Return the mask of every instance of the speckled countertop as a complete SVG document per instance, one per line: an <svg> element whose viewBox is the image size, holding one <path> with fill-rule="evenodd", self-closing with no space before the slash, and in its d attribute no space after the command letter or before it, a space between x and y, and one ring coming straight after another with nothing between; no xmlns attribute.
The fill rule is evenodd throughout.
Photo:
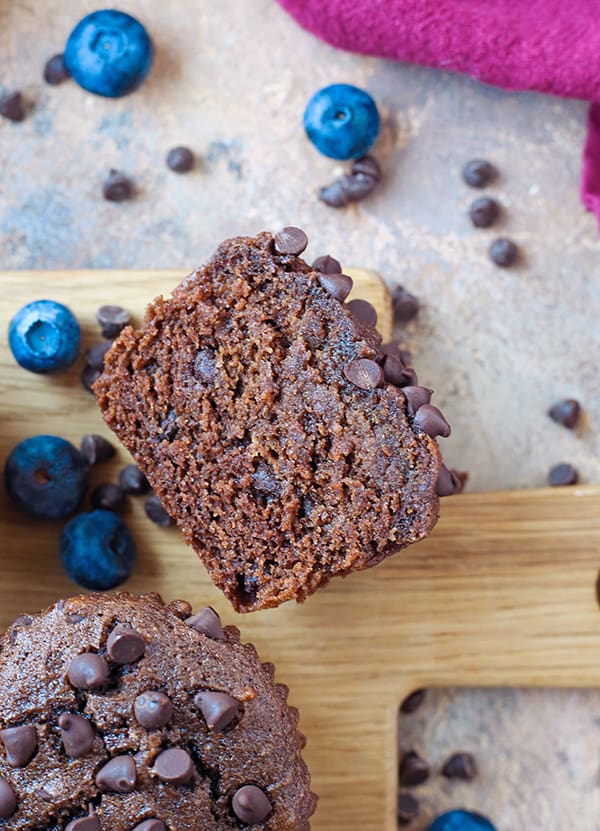
<svg viewBox="0 0 600 831"><path fill-rule="evenodd" d="M71 0L47 0L43 3L0 1L0 93L20 88L33 106L23 124L0 123L0 269L193 267L206 258L222 238L295 223L306 230L310 239L309 258L329 252L346 264L377 269L391 286L401 282L423 299L421 317L404 334L414 351L421 381L432 386L455 431L443 447L448 463L471 472L470 490L543 485L549 465L567 460L579 467L583 481L600 482L600 376L597 367L600 339L599 243L594 219L583 212L577 195L586 104L533 95L507 94L456 76L337 52L299 29L272 0L188 0L184 5L145 0L118 4L144 21L154 38L158 56L151 77L137 94L117 101L91 97L70 82L53 89L40 80L45 59L61 49L74 22L96 6ZM343 80L366 87L376 97L386 121L375 151L385 170L385 184L366 202L339 212L318 203L314 193L340 169L315 151L302 134L301 117L307 99L318 87ZM493 191L506 209L499 231L517 240L525 255L522 266L503 272L490 264L485 253L495 231L473 231L464 211L474 196L459 178L463 163L475 155L491 159L502 173ZM549 405L565 395L579 398L586 411L581 430L574 434L552 423L545 414ZM102 201L100 186L111 166L134 177L138 191L135 201L116 205ZM167 149L179 143L191 146L202 159L196 171L177 177L163 165Z"/></svg>

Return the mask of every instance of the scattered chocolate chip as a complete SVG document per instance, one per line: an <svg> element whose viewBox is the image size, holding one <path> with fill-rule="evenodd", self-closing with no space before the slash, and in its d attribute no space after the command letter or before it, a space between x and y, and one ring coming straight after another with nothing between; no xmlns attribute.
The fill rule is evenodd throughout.
<svg viewBox="0 0 600 831"><path fill-rule="evenodd" d="M194 777L196 772L192 759L187 751L177 747L172 747L160 753L155 760L154 764L153 771L162 781L170 783L174 785L183 785L187 783Z"/></svg>
<svg viewBox="0 0 600 831"><path fill-rule="evenodd" d="M274 236L274 249L276 253L283 255L299 255L304 251L308 244L308 239L305 233L301 229L291 226L287 226Z"/></svg>
<svg viewBox="0 0 600 831"><path fill-rule="evenodd" d="M549 470L548 481L549 485L553 487L562 486L573 485L577 483L579 479L578 471L575 469L573 465L566 463L561 463L552 467L550 471Z"/></svg>
<svg viewBox="0 0 600 831"><path fill-rule="evenodd" d="M376 182L380 181L382 175L380 166L375 158L369 154L354 160L352 166L352 174L359 174L371 177Z"/></svg>
<svg viewBox="0 0 600 831"><path fill-rule="evenodd" d="M224 633L218 613L211 606L205 606L197 613L185 621L187 625L207 636L215 640L225 640Z"/></svg>
<svg viewBox="0 0 600 831"><path fill-rule="evenodd" d="M102 686L107 680L109 673L109 669L107 661L101 656L95 653L89 652L84 652L73 659L68 669L67 675L70 682L76 689L91 690L96 689Z"/></svg>
<svg viewBox="0 0 600 831"><path fill-rule="evenodd" d="M414 751L409 751L402 756L399 765L399 781L402 786L416 786L426 782L430 775L430 768L428 764L419 754Z"/></svg>
<svg viewBox="0 0 600 831"><path fill-rule="evenodd" d="M349 200L341 179L337 179L330 184L320 189L319 194L319 199L329 206L336 208L345 207L349 202Z"/></svg>
<svg viewBox="0 0 600 831"><path fill-rule="evenodd" d="M101 483L92 490L90 498L91 506L96 509L102 509L117 512L124 510L126 503L125 496L119 487L112 483Z"/></svg>
<svg viewBox="0 0 600 831"><path fill-rule="evenodd" d="M400 711L404 714L411 714L417 711L423 703L426 696L426 689L417 689L403 700L400 706Z"/></svg>
<svg viewBox="0 0 600 831"><path fill-rule="evenodd" d="M59 717L58 722L61 732L62 740L65 751L71 758L79 758L88 753L93 744L96 733L91 722L87 719L80 715L69 713L62 713Z"/></svg>
<svg viewBox="0 0 600 831"><path fill-rule="evenodd" d="M14 814L17 808L17 798L10 784L4 777L0 777L0 819L8 819Z"/></svg>
<svg viewBox="0 0 600 831"><path fill-rule="evenodd" d="M378 180L369 175L362 173L351 173L343 176L338 180L343 191L347 202L356 202L361 201L370 195L376 186Z"/></svg>
<svg viewBox="0 0 600 831"><path fill-rule="evenodd" d="M125 755L121 755L111 759L100 769L96 775L95 780L97 786L111 792L127 794L134 791L137 779L137 774L135 762L131 756Z"/></svg>
<svg viewBox="0 0 600 831"><path fill-rule="evenodd" d="M455 494L461 492L463 488L463 483L458 475L456 471L448 469L445 465L441 464L436 487L437 495L441 497Z"/></svg>
<svg viewBox="0 0 600 831"><path fill-rule="evenodd" d="M377 312L373 305L367 301L360 299L353 299L346 304L348 309L362 324L369 326L375 326L377 322Z"/></svg>
<svg viewBox="0 0 600 831"><path fill-rule="evenodd" d="M451 432L451 428L440 410L436 407L430 404L423 404L417 411L414 417L413 424L416 429L432 437L440 436L446 438L450 436Z"/></svg>
<svg viewBox="0 0 600 831"><path fill-rule="evenodd" d="M69 822L64 831L102 831L100 820L94 813L90 813L90 815L86 817L76 819Z"/></svg>
<svg viewBox="0 0 600 831"><path fill-rule="evenodd" d="M481 228L487 228L494 224L497 220L500 214L500 207L498 202L490 197L481 197L473 201L469 209L469 216L474 227Z"/></svg>
<svg viewBox="0 0 600 831"><path fill-rule="evenodd" d="M109 339L105 341L96 343L91 345L87 351L86 356L86 361L87 365L95 369L102 370L104 365L105 356L112 345L112 343Z"/></svg>
<svg viewBox="0 0 600 831"><path fill-rule="evenodd" d="M312 269L323 274L340 274L342 271L341 265L338 260L328 255L324 255L316 259L312 264Z"/></svg>
<svg viewBox="0 0 600 831"><path fill-rule="evenodd" d="M197 694L194 699L194 703L201 711L206 721L208 727L217 731L221 731L231 723L237 715L240 709L239 703L236 699L225 693L210 691L202 691Z"/></svg>
<svg viewBox="0 0 600 831"><path fill-rule="evenodd" d="M144 509L147 516L152 522L161 527L171 527L175 522L165 509L160 500L156 495L152 495L145 500L144 505Z"/></svg>
<svg viewBox="0 0 600 831"><path fill-rule="evenodd" d="M407 408L409 415L414 416L419 409L430 402L433 392L431 389L421 386L406 386L401 389L407 401Z"/></svg>
<svg viewBox="0 0 600 831"><path fill-rule="evenodd" d="M509 267L515 263L518 259L519 251L516 245L512 240L505 238L500 238L491 243L489 250L489 255L491 260L500 267L505 268Z"/></svg>
<svg viewBox="0 0 600 831"><path fill-rule="evenodd" d="M397 285L392 292L392 302L394 318L398 322L407 323L416 317L419 311L419 302L417 297L405 289L402 285Z"/></svg>
<svg viewBox="0 0 600 831"><path fill-rule="evenodd" d="M135 826L135 828L131 831L168 831L167 827L163 821L154 818L150 818Z"/></svg>
<svg viewBox="0 0 600 831"><path fill-rule="evenodd" d="M244 785L236 791L232 799L232 807L235 814L242 822L249 825L253 825L262 822L272 810L271 804L266 794L258 787L254 785Z"/></svg>
<svg viewBox="0 0 600 831"><path fill-rule="evenodd" d="M384 380L383 370L376 362L369 359L361 358L352 361L345 365L342 370L345 378L357 387L361 389L370 391L381 385Z"/></svg>
<svg viewBox="0 0 600 831"><path fill-rule="evenodd" d="M133 182L125 175L111 168L108 176L103 185L102 189L102 193L105 200L113 202L121 202L130 199L134 193L134 189Z"/></svg>
<svg viewBox="0 0 600 831"><path fill-rule="evenodd" d="M345 300L351 291L353 286L353 279L347 275L340 273L318 273L317 279L319 283L332 297L341 302Z"/></svg>
<svg viewBox="0 0 600 831"><path fill-rule="evenodd" d="M489 162L479 159L475 159L468 162L464 167L462 173L465 183L471 187L478 188L485 188L497 175L497 171Z"/></svg>
<svg viewBox="0 0 600 831"><path fill-rule="evenodd" d="M382 343L380 348L382 353L385 355L392 355L396 357L400 357L400 349L399 345L397 341L392 340L388 342Z"/></svg>
<svg viewBox="0 0 600 831"><path fill-rule="evenodd" d="M20 122L24 120L25 116L25 110L22 96L20 92L16 92L6 96L0 100L0 116L1 116L13 122Z"/></svg>
<svg viewBox="0 0 600 831"><path fill-rule="evenodd" d="M565 399L558 402L551 407L548 412L549 417L554 421L559 424L570 429L575 428L580 417L581 409L579 402L573 399Z"/></svg>
<svg viewBox="0 0 600 831"><path fill-rule="evenodd" d="M122 665L137 662L144 655L146 647L146 642L142 635L133 628L118 623L113 629L107 639L107 651L110 658L117 663Z"/></svg>
<svg viewBox="0 0 600 831"><path fill-rule="evenodd" d="M0 730L0 740L5 747L7 761L10 766L19 768L24 767L28 764L36 751L38 745L36 727L29 725L14 727Z"/></svg>
<svg viewBox="0 0 600 831"><path fill-rule="evenodd" d="M389 383L400 387L404 387L412 382L412 372L404 364L400 358L392 354L386 354L382 363L385 380Z"/></svg>
<svg viewBox="0 0 600 831"><path fill-rule="evenodd" d="M49 58L44 67L43 77L46 82L51 85L58 85L72 76L66 67L64 61L64 55L60 53Z"/></svg>
<svg viewBox="0 0 600 831"><path fill-rule="evenodd" d="M150 486L145 476L136 465L132 464L125 467L120 471L119 478L119 486L124 493L131 495L141 495L146 493L150 490Z"/></svg>
<svg viewBox="0 0 600 831"><path fill-rule="evenodd" d="M410 794L404 794L402 793L398 795L397 806L397 817L399 825L406 825L412 822L419 815L420 805L416 798Z"/></svg>
<svg viewBox="0 0 600 831"><path fill-rule="evenodd" d="M168 153L166 159L167 166L173 171L179 173L187 173L193 168L195 159L193 152L188 148L184 146L178 146L171 149Z"/></svg>
<svg viewBox="0 0 600 831"><path fill-rule="evenodd" d="M131 323L131 314L126 310L120 306L107 304L99 307L96 313L96 318L101 328L101 332L103 337L111 340L117 337L125 327Z"/></svg>
<svg viewBox="0 0 600 831"><path fill-rule="evenodd" d="M101 435L95 434L87 434L82 437L80 448L82 454L91 466L107 460L111 458L115 455L116 451L113 445Z"/></svg>
<svg viewBox="0 0 600 831"><path fill-rule="evenodd" d="M451 755L442 767L442 775L449 779L457 779L465 781L472 781L477 774L477 766L474 758L472 754L465 752L461 752Z"/></svg>
<svg viewBox="0 0 600 831"><path fill-rule="evenodd" d="M93 394L93 385L100 376L101 374L101 370L90 366L89 364L86 364L81 372L80 379L84 388Z"/></svg>
<svg viewBox="0 0 600 831"><path fill-rule="evenodd" d="M149 690L137 696L134 703L134 711L135 717L140 725L149 730L155 730L164 727L171 719L173 715L173 707L169 697L158 691Z"/></svg>

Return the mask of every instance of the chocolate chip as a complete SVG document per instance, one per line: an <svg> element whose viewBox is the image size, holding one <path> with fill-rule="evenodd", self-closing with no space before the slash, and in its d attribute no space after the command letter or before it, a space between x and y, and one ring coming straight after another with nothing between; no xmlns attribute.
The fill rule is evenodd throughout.
<svg viewBox="0 0 600 831"><path fill-rule="evenodd" d="M124 794L131 793L135 789L137 778L137 774L135 762L131 756L126 755L122 755L113 758L104 765L97 773L95 780L97 786L111 792Z"/></svg>
<svg viewBox="0 0 600 831"><path fill-rule="evenodd" d="M577 483L579 479L578 471L575 469L573 465L566 463L561 463L552 467L550 471L549 470L548 481L549 485L553 487L562 486L573 485Z"/></svg>
<svg viewBox="0 0 600 831"><path fill-rule="evenodd" d="M71 758L79 758L88 753L92 746L96 735L94 728L89 720L80 715L68 713L62 713L59 717L58 722L61 732L62 740L65 751Z"/></svg>
<svg viewBox="0 0 600 831"><path fill-rule="evenodd" d="M37 733L35 727L30 725L25 725L16 727L4 729L0 731L0 740L5 747L7 761L10 766L19 768L24 767L28 764L36 751L38 746Z"/></svg>
<svg viewBox="0 0 600 831"><path fill-rule="evenodd" d="M352 174L361 174L367 176L369 176L377 182L380 180L382 175L380 166L374 157L369 154L354 160L352 164Z"/></svg>
<svg viewBox="0 0 600 831"><path fill-rule="evenodd" d="M76 688L84 690L92 690L101 687L107 680L109 673L109 669L107 661L101 656L95 653L89 652L85 652L75 657L72 661L68 669L67 674L70 683Z"/></svg>
<svg viewBox="0 0 600 831"><path fill-rule="evenodd" d="M371 194L377 184L378 180L369 175L362 173L354 173L345 175L338 180L348 202L356 202L361 201Z"/></svg>
<svg viewBox="0 0 600 831"><path fill-rule="evenodd" d="M455 494L461 492L464 484L461 480L456 471L448 469L443 463L440 468L436 485L436 489L437 495L441 497Z"/></svg>
<svg viewBox="0 0 600 831"><path fill-rule="evenodd" d="M134 711L135 717L140 725L149 730L155 730L164 727L171 719L173 715L173 707L170 699L164 694L158 691L149 690L137 696L134 703Z"/></svg>
<svg viewBox="0 0 600 831"><path fill-rule="evenodd" d="M476 188L481 188L485 187L496 177L497 173L496 169L487 161L479 159L475 159L468 162L464 167L462 173L465 183L470 186Z"/></svg>
<svg viewBox="0 0 600 831"><path fill-rule="evenodd" d="M13 122L20 122L24 120L25 116L25 110L22 96L20 92L16 92L6 96L0 100L0 116L1 116Z"/></svg>
<svg viewBox="0 0 600 831"><path fill-rule="evenodd" d="M319 199L329 206L336 208L345 207L349 202L348 196L345 190L341 179L337 179L330 184L320 189L319 194Z"/></svg>
<svg viewBox="0 0 600 831"><path fill-rule="evenodd" d="M163 821L153 818L145 820L136 826L132 831L168 831L167 827Z"/></svg>
<svg viewBox="0 0 600 831"><path fill-rule="evenodd" d="M90 366L91 365L86 364L81 372L80 379L84 388L93 394L93 385L100 376L102 374L100 370Z"/></svg>
<svg viewBox="0 0 600 831"><path fill-rule="evenodd" d="M399 387L404 387L413 384L413 380L415 376L412 368L406 367L400 358L390 354L386 354L383 360L383 367L384 377L387 382Z"/></svg>
<svg viewBox="0 0 600 831"><path fill-rule="evenodd" d="M360 299L353 299L346 304L349 311L363 324L369 326L375 326L377 322L377 312L373 305L367 301Z"/></svg>
<svg viewBox="0 0 600 831"><path fill-rule="evenodd" d="M111 340L117 337L125 327L131 323L131 314L123 308L117 305L106 304L99 307L96 313L96 319L101 328L101 332L103 337Z"/></svg>
<svg viewBox="0 0 600 831"><path fill-rule="evenodd" d="M451 433L451 428L440 410L436 407L430 404L423 404L417 411L414 417L413 424L416 429L432 437L442 436L443 437L449 437Z"/></svg>
<svg viewBox="0 0 600 831"><path fill-rule="evenodd" d="M117 663L122 665L137 662L144 655L146 647L146 642L142 635L134 629L126 625L118 624L113 629L107 639L107 651L110 658Z"/></svg>
<svg viewBox="0 0 600 831"><path fill-rule="evenodd" d="M381 351L384 355L392 355L396 357L400 357L400 349L399 345L397 341L392 340L388 342L382 343L380 347Z"/></svg>
<svg viewBox="0 0 600 831"><path fill-rule="evenodd" d="M86 817L76 819L72 821L66 826L65 831L102 831L102 829L100 821L96 815L90 812L90 815Z"/></svg>
<svg viewBox="0 0 600 831"><path fill-rule="evenodd" d="M206 721L208 727L217 731L221 731L231 723L237 715L240 709L239 701L227 694L213 691L201 691L194 698L194 703L201 711Z"/></svg>
<svg viewBox="0 0 600 831"><path fill-rule="evenodd" d="M283 255L299 255L304 251L308 244L308 239L305 233L301 229L291 226L287 226L274 236L274 249L276 253Z"/></svg>
<svg viewBox="0 0 600 831"><path fill-rule="evenodd" d="M353 279L347 275L340 273L318 273L317 279L319 283L332 297L341 302L345 300L351 291L353 286Z"/></svg>
<svg viewBox="0 0 600 831"><path fill-rule="evenodd" d="M184 146L176 146L169 151L166 158L166 164L173 172L184 173L188 172L193 168L195 159L192 151L188 148Z"/></svg>
<svg viewBox="0 0 600 831"><path fill-rule="evenodd" d="M406 825L412 822L419 815L420 805L416 798L410 794L401 794L398 795L397 806L397 817L399 825Z"/></svg>
<svg viewBox="0 0 600 831"><path fill-rule="evenodd" d="M469 216L473 225L478 228L487 228L494 224L497 220L500 214L500 207L497 201L489 197L482 197L473 201L469 209Z"/></svg>
<svg viewBox="0 0 600 831"><path fill-rule="evenodd" d="M125 467L120 471L119 478L119 486L124 493L131 495L141 495L146 493L150 490L150 486L145 476L136 465L132 464Z"/></svg>
<svg viewBox="0 0 600 831"><path fill-rule="evenodd" d="M394 318L398 322L407 323L416 317L419 311L419 302L417 297L405 289L402 285L397 285L392 292L392 302Z"/></svg>
<svg viewBox="0 0 600 831"><path fill-rule="evenodd" d="M110 339L105 341L99 342L91 345L87 351L86 356L86 361L87 365L95 369L102 370L104 366L105 356L112 345Z"/></svg>
<svg viewBox="0 0 600 831"><path fill-rule="evenodd" d="M82 437L80 448L82 454L91 466L107 460L111 458L115 455L116 451L113 445L101 435L95 434L87 434Z"/></svg>
<svg viewBox="0 0 600 831"><path fill-rule="evenodd" d="M187 751L177 747L172 747L160 753L155 760L154 764L153 771L162 781L170 783L174 785L183 785L187 783L195 776L196 772L192 759Z"/></svg>
<svg viewBox="0 0 600 831"><path fill-rule="evenodd" d="M249 825L253 825L262 822L272 810L271 804L267 796L262 789L254 785L244 785L236 791L232 799L232 807L235 814L242 822Z"/></svg>
<svg viewBox="0 0 600 831"><path fill-rule="evenodd" d="M14 814L17 808L17 798L10 784L4 777L0 777L0 819L8 819Z"/></svg>
<svg viewBox="0 0 600 831"><path fill-rule="evenodd" d="M119 487L111 483L101 483L92 490L90 498L92 508L107 510L117 512L124 510L126 502L125 496Z"/></svg>
<svg viewBox="0 0 600 831"><path fill-rule="evenodd" d="M400 706L400 711L404 714L413 714L422 704L426 696L426 689L417 689L403 700Z"/></svg>
<svg viewBox="0 0 600 831"><path fill-rule="evenodd" d="M407 408L409 415L414 416L417 411L423 406L429 404L434 390L421 386L406 386L401 389L407 401Z"/></svg>
<svg viewBox="0 0 600 831"><path fill-rule="evenodd" d="M409 751L402 756L399 765L399 781L402 786L416 786L426 782L430 775L430 768L428 764L419 754L414 751Z"/></svg>
<svg viewBox="0 0 600 831"><path fill-rule="evenodd" d="M102 193L105 200L113 202L121 202L130 199L134 193L134 189L133 182L125 175L111 168L108 176L103 185L102 189Z"/></svg>
<svg viewBox="0 0 600 831"><path fill-rule="evenodd" d="M340 274L342 271L341 265L338 260L328 255L324 255L316 259L312 264L312 269L323 274Z"/></svg>
<svg viewBox="0 0 600 831"><path fill-rule="evenodd" d="M465 752L461 752L451 755L442 767L442 775L449 779L457 779L465 781L472 781L477 774L477 766L474 758L472 754Z"/></svg>
<svg viewBox="0 0 600 831"><path fill-rule="evenodd" d="M169 602L166 608L177 617L183 620L189 617L192 613L192 607L187 601L180 599L176 599Z"/></svg>
<svg viewBox="0 0 600 831"><path fill-rule="evenodd" d="M361 358L352 361L344 366L342 371L347 380L359 388L365 390L373 390L382 384L384 380L383 370L376 362L369 359Z"/></svg>
<svg viewBox="0 0 600 831"><path fill-rule="evenodd" d="M49 58L44 67L43 77L46 82L51 85L58 85L72 76L66 67L64 61L64 55L60 53Z"/></svg>
<svg viewBox="0 0 600 831"><path fill-rule="evenodd" d="M144 505L144 509L147 516L152 522L161 527L171 527L175 522L165 509L160 500L156 495L152 495L145 500Z"/></svg>
<svg viewBox="0 0 600 831"><path fill-rule="evenodd" d="M219 615L211 606L206 606L198 610L200 611L188 619L184 622L189 626L210 638L216 640L225 640L224 633Z"/></svg>
<svg viewBox="0 0 600 831"><path fill-rule="evenodd" d="M505 268L509 267L517 261L519 253L517 246L512 240L505 238L499 238L492 243L489 249L489 255L491 260L500 267Z"/></svg>
<svg viewBox="0 0 600 831"><path fill-rule="evenodd" d="M570 429L575 428L580 417L581 409L579 402L573 399L564 399L553 405L548 412L549 417L554 421L559 424Z"/></svg>

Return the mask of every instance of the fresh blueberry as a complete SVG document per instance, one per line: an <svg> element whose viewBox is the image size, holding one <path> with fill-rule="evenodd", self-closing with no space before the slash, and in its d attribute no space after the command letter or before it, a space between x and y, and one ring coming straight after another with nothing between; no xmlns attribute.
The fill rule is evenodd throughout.
<svg viewBox="0 0 600 831"><path fill-rule="evenodd" d="M47 373L61 370L69 366L75 361L79 354L81 335L79 324L71 311L63 305L51 300L38 300L30 303L21 308L13 318L9 327L9 345L16 360L25 369L38 373Z"/></svg>
<svg viewBox="0 0 600 831"><path fill-rule="evenodd" d="M82 502L88 483L88 465L84 456L70 443L64 439L53 435L37 435L24 440L14 447L6 462L4 473L7 492L17 506L31 516L46 519L62 519L74 513Z"/></svg>
<svg viewBox="0 0 600 831"><path fill-rule="evenodd" d="M130 576L136 561L136 544L127 525L115 512L99 509L77 515L64 528L60 542L60 551L62 563L69 577L75 582L87 589L94 590L108 590L121 584Z"/></svg>
<svg viewBox="0 0 600 831"><path fill-rule="evenodd" d="M366 154L376 139L380 128L380 118L374 101L368 93L354 86L346 84L334 84L320 90L311 98L304 112L304 127L309 138L320 152L329 157L341 160L357 158Z"/></svg>
<svg viewBox="0 0 600 831"><path fill-rule="evenodd" d="M147 31L137 19L123 12L116 10L99 10L84 17L75 27L69 37L64 51L64 64L79 85L87 91L106 97L120 97L132 92L140 85L149 73L153 59L153 47Z"/></svg>
<svg viewBox="0 0 600 831"><path fill-rule="evenodd" d="M495 831L495 827L490 821L480 814L464 810L453 810L437 817L429 826L427 831Z"/></svg>

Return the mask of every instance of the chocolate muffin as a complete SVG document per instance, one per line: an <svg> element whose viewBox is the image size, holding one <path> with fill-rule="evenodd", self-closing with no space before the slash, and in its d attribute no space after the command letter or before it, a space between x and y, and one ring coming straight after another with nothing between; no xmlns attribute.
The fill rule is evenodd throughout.
<svg viewBox="0 0 600 831"><path fill-rule="evenodd" d="M156 593L139 596L123 594L76 596L33 616L21 616L0 640L0 828L15 831L231 831L250 826L257 831L306 831L317 800L309 790L310 778L300 754L305 739L297 732L297 711L286 704L287 688L273 682L273 665L261 664L252 644L241 644L237 627L222 627L218 615L208 606L193 615L189 604L180 600L165 605Z"/></svg>
<svg viewBox="0 0 600 831"><path fill-rule="evenodd" d="M105 420L131 452L163 504L202 559L214 581L241 612L270 607L289 599L303 600L332 577L370 567L397 550L426 536L438 517L437 481L443 471L435 435L449 435L450 427L430 401L432 391L418 386L414 369L406 367L397 348L382 346L368 303L344 303L353 281L332 269L338 262L327 256L327 272L316 271L298 256L307 242L300 229L288 228L276 235L232 239L222 244L210 262L184 280L169 299L159 297L148 307L142 329L125 328L108 353L95 392Z"/></svg>

